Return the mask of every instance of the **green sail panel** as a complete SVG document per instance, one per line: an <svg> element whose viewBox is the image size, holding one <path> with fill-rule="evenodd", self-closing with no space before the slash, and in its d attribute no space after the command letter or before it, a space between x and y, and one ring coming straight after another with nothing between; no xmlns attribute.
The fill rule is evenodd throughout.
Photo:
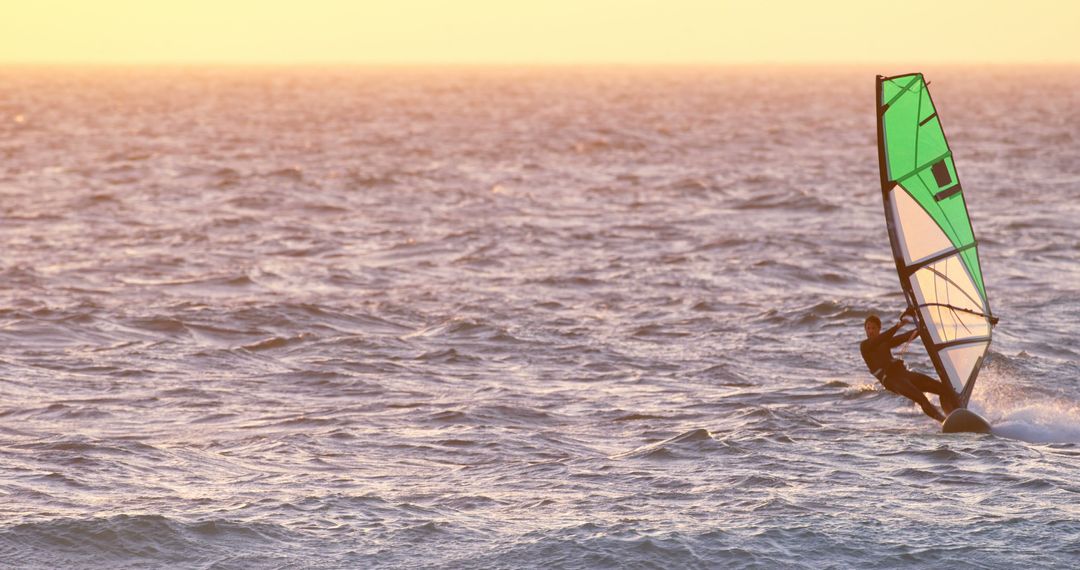
<svg viewBox="0 0 1080 570"><path fill-rule="evenodd" d="M916 314L923 343L940 377L952 386L962 405L966 406L990 341L993 321L979 260L976 240L955 163L927 84L921 73L877 78L878 145L882 188L886 219L896 267L909 305L918 309Z"/></svg>
<svg viewBox="0 0 1080 570"><path fill-rule="evenodd" d="M928 88L921 73L888 79L883 87L887 105L884 109L882 120L885 137L887 179L899 182L939 225L957 248L973 243L974 237L962 191L949 194L948 190L960 186L952 156ZM973 277L984 299L986 294L977 255L964 256Z"/></svg>

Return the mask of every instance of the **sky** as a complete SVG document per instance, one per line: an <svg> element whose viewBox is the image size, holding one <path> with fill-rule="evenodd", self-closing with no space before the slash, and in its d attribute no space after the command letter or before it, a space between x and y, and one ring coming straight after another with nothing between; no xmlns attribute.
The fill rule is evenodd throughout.
<svg viewBox="0 0 1080 570"><path fill-rule="evenodd" d="M856 1L850 0L399 0L0 0L0 63L125 64L657 64L986 63L1080 63L1080 0L995 1L951 0Z"/></svg>

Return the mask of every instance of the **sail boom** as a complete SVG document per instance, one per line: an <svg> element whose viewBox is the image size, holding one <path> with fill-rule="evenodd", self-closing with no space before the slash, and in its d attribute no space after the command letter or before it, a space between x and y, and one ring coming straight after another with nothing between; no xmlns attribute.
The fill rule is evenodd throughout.
<svg viewBox="0 0 1080 570"><path fill-rule="evenodd" d="M987 314L969 309L945 303L922 303L917 306L917 308L928 307L939 307L962 312L989 319L991 319L992 315Z"/></svg>

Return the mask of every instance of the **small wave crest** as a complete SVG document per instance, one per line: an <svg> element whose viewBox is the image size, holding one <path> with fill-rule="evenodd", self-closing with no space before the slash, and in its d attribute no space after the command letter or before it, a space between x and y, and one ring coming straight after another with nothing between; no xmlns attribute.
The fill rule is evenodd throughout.
<svg viewBox="0 0 1080 570"><path fill-rule="evenodd" d="M719 451L729 451L741 452L730 443L717 439L706 428L699 428L689 430L670 438L654 443L642 446L633 450L613 455L611 459L641 459L666 460L689 459L699 458L703 455Z"/></svg>

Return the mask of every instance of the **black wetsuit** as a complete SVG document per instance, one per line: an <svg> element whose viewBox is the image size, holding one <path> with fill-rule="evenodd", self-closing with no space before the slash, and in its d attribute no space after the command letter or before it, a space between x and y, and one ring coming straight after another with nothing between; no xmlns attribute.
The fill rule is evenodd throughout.
<svg viewBox="0 0 1080 570"><path fill-rule="evenodd" d="M953 391L948 389L940 382L928 376L908 370L903 361L892 356L891 350L907 342L913 330L899 335L896 334L903 323L899 323L872 339L866 339L860 343L860 351L869 369L887 390L906 397L918 403L926 414L940 421L945 417L926 397L923 393L928 392L939 395L944 402L954 403Z"/></svg>

